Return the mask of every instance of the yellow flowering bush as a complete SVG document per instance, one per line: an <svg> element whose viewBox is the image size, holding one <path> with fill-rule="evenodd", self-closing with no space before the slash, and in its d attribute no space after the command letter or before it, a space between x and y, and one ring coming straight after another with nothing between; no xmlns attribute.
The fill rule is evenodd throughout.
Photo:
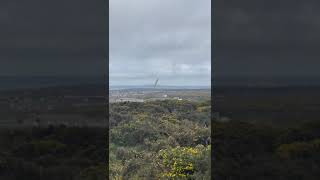
<svg viewBox="0 0 320 180"><path fill-rule="evenodd" d="M195 162L201 157L202 157L205 151L210 151L210 146L206 147L202 145L198 145L197 147L177 147L169 149L160 150L158 155L158 159L159 159L162 166L163 170L162 176L168 178L181 178L186 177L186 178L192 175L193 175L196 170L194 166Z"/></svg>
<svg viewBox="0 0 320 180"><path fill-rule="evenodd" d="M276 154L280 157L284 159L288 159L290 158L307 156L311 155L315 152L319 152L320 148L320 139L316 139L314 140L305 142L295 142L288 144L283 144L279 146L276 150Z"/></svg>

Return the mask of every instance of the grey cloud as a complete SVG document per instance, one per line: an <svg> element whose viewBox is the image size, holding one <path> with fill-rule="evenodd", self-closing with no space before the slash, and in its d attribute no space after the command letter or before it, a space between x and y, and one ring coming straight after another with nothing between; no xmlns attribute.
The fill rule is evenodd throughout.
<svg viewBox="0 0 320 180"><path fill-rule="evenodd" d="M301 1L291 1L287 0L281 1L268 1L260 0L254 1L246 0L242 1L228 0L218 0L213 3L214 11L214 44L215 48L214 71L215 76L235 76L239 75L254 76L320 76L320 74L316 67L319 67L320 63L318 60L320 56L319 49L320 45L319 24L320 14L319 8L320 2L315 0Z"/></svg>
<svg viewBox="0 0 320 180"><path fill-rule="evenodd" d="M110 7L110 79L111 85L128 84L152 84L156 76L160 77L159 84L170 85L210 85L210 77L211 45L210 41L211 35L210 0L198 2L190 0L183 0L169 1L171 0L158 1L138 0L140 1L118 0L110 0Z"/></svg>
<svg viewBox="0 0 320 180"><path fill-rule="evenodd" d="M107 21L106 10L106 2L103 0L67 0L57 0L53 1L49 0L30 0L26 1L18 0L4 0L0 2L0 68L0 76L12 75L13 76L37 76L66 75L99 75L107 73L106 48L107 35L106 28Z"/></svg>

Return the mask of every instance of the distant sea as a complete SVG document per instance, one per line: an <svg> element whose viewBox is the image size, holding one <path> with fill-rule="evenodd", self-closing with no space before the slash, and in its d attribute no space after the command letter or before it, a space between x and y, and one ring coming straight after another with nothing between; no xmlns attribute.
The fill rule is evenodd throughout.
<svg viewBox="0 0 320 180"><path fill-rule="evenodd" d="M0 90L19 89L37 88L48 87L64 86L91 85L107 85L106 80L101 77L77 76L72 77L66 76L53 76L21 77L23 76L15 77L8 77L0 76ZM217 78L213 80L213 86L217 87L221 86L248 87L288 87L295 86L293 87L306 86L320 86L320 78L315 77L275 78ZM177 86L161 85L159 84L155 89L211 89L211 86ZM119 86L109 86L109 90L134 89L154 89L153 85L143 85L139 86L125 85L121 85Z"/></svg>
<svg viewBox="0 0 320 180"><path fill-rule="evenodd" d="M22 89L37 88L51 87L64 86L85 85L83 84L100 84L105 81L101 78L93 77L51 77L42 76L40 77L0 77L0 90Z"/></svg>
<svg viewBox="0 0 320 180"><path fill-rule="evenodd" d="M208 89L212 88L209 86L171 86L159 85L155 88L159 90L164 89L170 89L174 90L175 89ZM154 86L150 85L134 86L128 86L122 85L124 86L109 86L109 90L116 90L133 89L154 89Z"/></svg>
<svg viewBox="0 0 320 180"><path fill-rule="evenodd" d="M298 77L216 77L213 81L213 86L218 87L268 87L275 88L280 87L278 88L285 87L319 87L320 85L320 77L306 76L302 77L296 76Z"/></svg>
<svg viewBox="0 0 320 180"><path fill-rule="evenodd" d="M85 85L89 84L93 85L97 84L101 85L102 84L106 84L106 82L103 78L97 77L67 77L63 76L57 77L48 76L26 77L5 77L1 76L0 79L0 90L7 90L36 88L55 87L64 86ZM155 89L210 89L210 86L170 86L158 85ZM109 90L134 89L154 89L153 85L130 86L126 86L109 86Z"/></svg>

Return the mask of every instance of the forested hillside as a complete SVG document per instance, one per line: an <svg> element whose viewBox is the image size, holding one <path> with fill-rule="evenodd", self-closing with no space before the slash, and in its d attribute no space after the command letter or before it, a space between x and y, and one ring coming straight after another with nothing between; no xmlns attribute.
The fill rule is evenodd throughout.
<svg viewBox="0 0 320 180"><path fill-rule="evenodd" d="M212 123L213 130L212 143L214 150L212 161L213 170L212 175L215 180L234 179L260 179L267 180L271 179L276 180L299 179L317 180L320 176L320 122L315 122L303 123L296 127L288 128L280 128L242 122L238 122Z"/></svg>
<svg viewBox="0 0 320 180"><path fill-rule="evenodd" d="M299 179L318 180L320 176L320 123L319 119L320 113L319 101L320 103L319 87L249 88L239 88L216 88L215 93L214 110L220 113L220 122L212 122L212 146L214 150L212 160L212 164L213 170L212 175L215 180L259 179L286 180ZM228 120L224 119L221 117L228 117Z"/></svg>
<svg viewBox="0 0 320 180"><path fill-rule="evenodd" d="M54 180L103 180L106 178L105 167L105 155L107 144L105 138L106 137L105 128L73 127L67 127L62 125L55 127L51 126L46 128L40 128L36 127L27 129L0 129L0 179L13 180L35 180L39 179Z"/></svg>
<svg viewBox="0 0 320 180"><path fill-rule="evenodd" d="M158 179L160 178L169 179L173 177L185 179L210 179L211 173L210 167L211 141L210 137L211 127L210 123L211 111L211 105L210 101L200 103L196 102L172 100L157 101L141 103L127 102L110 104L109 115L110 134L109 135L109 175L110 179L142 179L147 178Z"/></svg>

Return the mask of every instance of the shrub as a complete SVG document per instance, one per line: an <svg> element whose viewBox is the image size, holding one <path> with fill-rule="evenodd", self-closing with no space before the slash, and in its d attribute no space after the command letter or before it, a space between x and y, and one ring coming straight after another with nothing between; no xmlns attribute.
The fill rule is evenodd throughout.
<svg viewBox="0 0 320 180"><path fill-rule="evenodd" d="M203 171L200 169L204 167L199 162L199 160L208 159L210 159L209 154L211 146L204 147L203 145L199 145L195 148L191 147L179 147L168 149L160 150L158 156L158 158L163 169L163 171L162 176L168 178L173 178L177 177L178 178L185 177L187 178L193 176L196 172ZM205 165L210 167L210 163ZM207 168L209 167L205 167L205 169ZM197 164L197 166L194 165Z"/></svg>

